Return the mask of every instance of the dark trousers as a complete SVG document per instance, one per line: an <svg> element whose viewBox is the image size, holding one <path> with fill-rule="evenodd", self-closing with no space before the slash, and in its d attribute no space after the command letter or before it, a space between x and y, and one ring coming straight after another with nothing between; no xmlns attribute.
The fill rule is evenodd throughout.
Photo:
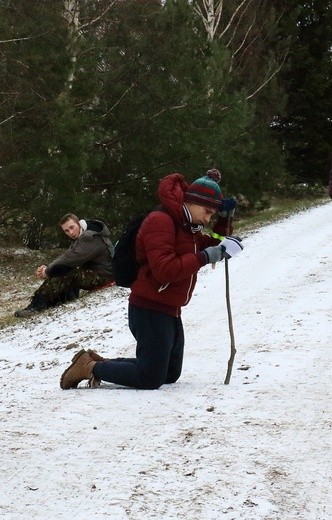
<svg viewBox="0 0 332 520"><path fill-rule="evenodd" d="M173 317L163 313L140 308L129 304L129 327L137 342L136 351L136 358L118 358L96 363L93 372L99 379L120 385L142 389L156 389L165 384L176 382L181 375L184 347L184 333L181 318Z"/></svg>

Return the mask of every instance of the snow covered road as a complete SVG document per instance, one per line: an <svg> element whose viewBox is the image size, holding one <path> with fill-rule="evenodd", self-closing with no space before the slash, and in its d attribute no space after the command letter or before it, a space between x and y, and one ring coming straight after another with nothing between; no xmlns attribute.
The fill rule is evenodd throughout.
<svg viewBox="0 0 332 520"><path fill-rule="evenodd" d="M59 377L78 348L93 348L106 356L133 355L135 345L126 324L127 290L116 288L101 291L79 301L0 331L0 362L2 389L0 401L2 462L0 504L0 516L7 520L26 518L41 519L181 520L328 520L332 519L331 394L331 375L332 203L326 203L249 234L244 238L245 252L229 261L232 313L237 350L230 385L224 385L230 344L225 298L225 276L222 262L214 271L208 266L202 269L193 299L182 312L186 335L186 350L183 374L177 383L154 391L140 391L104 384L98 389L59 390Z"/></svg>

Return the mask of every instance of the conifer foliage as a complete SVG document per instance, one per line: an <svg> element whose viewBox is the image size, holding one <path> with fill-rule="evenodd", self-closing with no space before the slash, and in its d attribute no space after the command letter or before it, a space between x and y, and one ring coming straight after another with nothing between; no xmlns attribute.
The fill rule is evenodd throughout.
<svg viewBox="0 0 332 520"><path fill-rule="evenodd" d="M155 191L159 179L170 172L179 171L192 180L214 165L223 171L223 190L230 195L245 197L252 205L258 205L287 181L284 159L293 175L312 181L323 178L330 143L331 33L327 30L331 14L331 2L316 1L309 3L281 0L238 1L136 0L57 0L50 2L43 0L8 0L0 3L0 72L1 92L0 115L0 219L18 223L21 236L29 247L40 247L45 230L51 229L63 213L69 211L102 219L117 233L125 220L155 205ZM304 89L300 89L300 78L305 78Z"/></svg>

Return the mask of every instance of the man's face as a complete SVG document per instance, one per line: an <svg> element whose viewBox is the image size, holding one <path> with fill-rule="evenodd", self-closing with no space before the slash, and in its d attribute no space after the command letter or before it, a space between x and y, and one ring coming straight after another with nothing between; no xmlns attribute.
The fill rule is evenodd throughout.
<svg viewBox="0 0 332 520"><path fill-rule="evenodd" d="M74 240L78 238L80 234L81 229L79 223L76 222L72 219L68 219L65 223L61 225L61 227L66 235L70 238Z"/></svg>
<svg viewBox="0 0 332 520"><path fill-rule="evenodd" d="M193 223L195 224L199 224L205 226L209 224L212 217L215 213L216 211L210 208L202 206L200 206L196 204L187 203L187 206L191 214Z"/></svg>

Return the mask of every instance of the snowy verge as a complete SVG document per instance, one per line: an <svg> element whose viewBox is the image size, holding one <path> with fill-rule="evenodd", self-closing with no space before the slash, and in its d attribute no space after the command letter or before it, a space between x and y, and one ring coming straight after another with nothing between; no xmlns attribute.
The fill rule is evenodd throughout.
<svg viewBox="0 0 332 520"><path fill-rule="evenodd" d="M208 266L202 269L192 302L182 311L186 335L186 349L183 373L178 383L153 391L140 391L104 384L98 389L59 390L59 377L78 348L93 348L106 356L133 355L135 345L126 324L128 290L112 288L0 331L0 366L2 373L2 390L0 402L2 459L0 513L6 520L24 518L144 520L154 519L219 520L328 520L332 517L331 500L331 260L331 204L325 204L249 234L244 240L245 252L230 261L231 302L237 350L230 385L224 385L230 344L225 299L225 276L222 262L214 271Z"/></svg>

